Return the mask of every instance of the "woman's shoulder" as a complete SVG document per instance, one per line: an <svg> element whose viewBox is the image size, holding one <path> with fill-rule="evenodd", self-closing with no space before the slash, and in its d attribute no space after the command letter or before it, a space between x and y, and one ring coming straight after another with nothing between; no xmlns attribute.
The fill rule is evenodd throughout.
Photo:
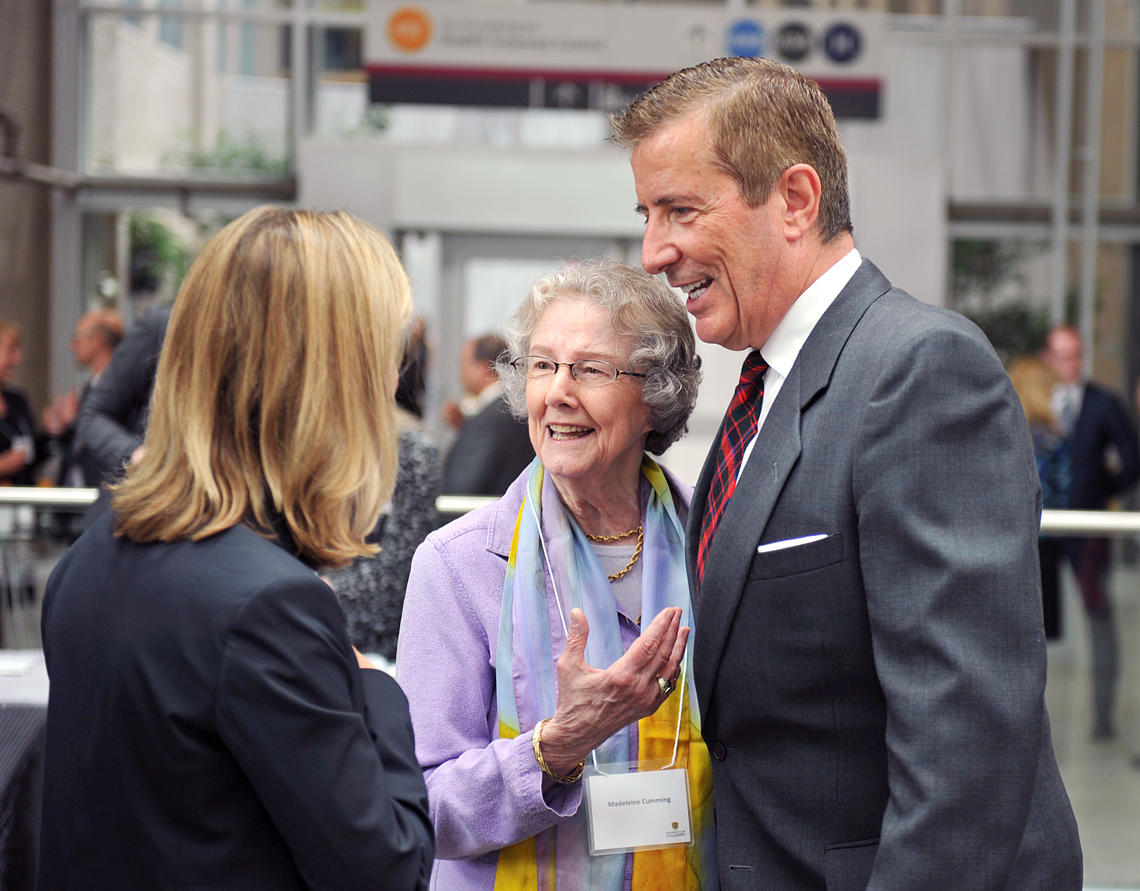
<svg viewBox="0 0 1140 891"><path fill-rule="evenodd" d="M134 616L135 647L154 656L191 628L210 653L238 628L267 627L267 616L282 617L277 624L289 625L288 616L303 612L310 627L316 621L330 628L344 624L331 589L308 567L270 540L243 526L236 526L203 539L142 543L114 534L110 510L88 529L57 563L45 597L45 608L53 617L91 615L93 610L113 610Z"/></svg>
<svg viewBox="0 0 1140 891"><path fill-rule="evenodd" d="M442 552L461 553L476 553L485 551L505 557L509 551L511 537L525 493L528 471L524 470L501 497L467 512L433 531L427 538L424 546L431 546Z"/></svg>
<svg viewBox="0 0 1140 891"><path fill-rule="evenodd" d="M170 542L139 543L114 533L109 513L79 540L89 539L87 559L104 559L125 566L132 565L140 576L152 573L169 589L180 590L198 602L235 606L265 590L281 584L326 587L313 570L275 541L242 524L236 525L200 540L182 539Z"/></svg>

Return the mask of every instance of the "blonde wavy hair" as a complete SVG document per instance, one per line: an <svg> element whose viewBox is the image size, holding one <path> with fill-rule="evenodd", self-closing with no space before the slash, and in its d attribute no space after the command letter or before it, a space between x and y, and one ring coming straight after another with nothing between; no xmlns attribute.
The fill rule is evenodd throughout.
<svg viewBox="0 0 1140 891"><path fill-rule="evenodd" d="M210 239L189 269L174 306L158 367L142 459L114 489L115 533L139 542L199 540L243 522L267 536L287 531L293 551L310 565L340 565L378 550L365 541L394 485L396 458L395 385L402 348L402 330L411 316L410 284L392 246L378 230L344 212L320 213L264 205L244 214Z"/></svg>
<svg viewBox="0 0 1140 891"><path fill-rule="evenodd" d="M1028 422L1032 426L1042 426L1059 430L1059 422L1052 408L1052 392L1059 379L1054 369L1038 357L1024 356L1014 360L1008 367L1008 373L1020 400Z"/></svg>

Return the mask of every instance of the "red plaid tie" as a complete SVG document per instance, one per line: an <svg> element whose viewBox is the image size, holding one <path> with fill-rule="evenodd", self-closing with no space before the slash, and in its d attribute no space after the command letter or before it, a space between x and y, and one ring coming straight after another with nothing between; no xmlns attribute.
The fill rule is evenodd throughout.
<svg viewBox="0 0 1140 891"><path fill-rule="evenodd" d="M739 382L728 409L719 446L717 463L710 484L707 503L702 520L697 555L697 579L699 583L703 577L705 561L722 515L734 491L745 448L755 434L763 396L763 376L769 367L758 351L751 351L744 361Z"/></svg>

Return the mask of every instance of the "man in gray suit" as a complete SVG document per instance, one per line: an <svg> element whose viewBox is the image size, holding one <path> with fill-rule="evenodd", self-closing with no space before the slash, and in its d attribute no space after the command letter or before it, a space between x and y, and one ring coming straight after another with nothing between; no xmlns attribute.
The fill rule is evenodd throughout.
<svg viewBox="0 0 1140 891"><path fill-rule="evenodd" d="M1044 698L1046 661L1036 551L1040 495L1029 435L1017 397L989 343L970 322L899 291L853 248L843 149L831 109L816 84L770 60L720 59L675 73L613 120L616 142L630 148L639 209L646 219L642 265L684 291L701 339L751 353L725 423L700 475L689 520L688 568L697 597L693 661L703 728L713 758L720 876L724 889L1080 889L1082 869L1077 829L1052 748Z"/></svg>

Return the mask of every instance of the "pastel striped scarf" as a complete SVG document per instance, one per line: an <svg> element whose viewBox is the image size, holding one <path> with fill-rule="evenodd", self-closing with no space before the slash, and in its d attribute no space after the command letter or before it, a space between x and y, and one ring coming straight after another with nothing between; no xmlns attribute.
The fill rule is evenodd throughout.
<svg viewBox="0 0 1140 891"><path fill-rule="evenodd" d="M554 678L557 655L552 649L551 621L562 624L546 579L547 558L565 617L574 607L584 610L590 627L585 660L595 668L606 668L623 655L617 606L607 575L581 529L563 505L554 485L544 485L545 470L537 457L530 467L527 490L517 519L504 583L496 662L496 681L500 737L512 739L555 712L556 699ZM690 891L717 886L711 769L707 750L701 736L690 657L686 652L686 695L678 687L657 712L637 724L637 760L671 761L677 732L679 707L683 708L676 766L687 768L695 845L634 853L632 889ZM620 891L624 886L626 855L589 856L584 802L578 813L545 832L499 851L495 891L522 889ZM640 467L651 488L645 516L642 577L642 614L648 621L669 605L682 607L681 625L692 625L692 611L684 563L684 533L664 471L646 454ZM633 729L627 726L596 749L598 765L629 761Z"/></svg>

